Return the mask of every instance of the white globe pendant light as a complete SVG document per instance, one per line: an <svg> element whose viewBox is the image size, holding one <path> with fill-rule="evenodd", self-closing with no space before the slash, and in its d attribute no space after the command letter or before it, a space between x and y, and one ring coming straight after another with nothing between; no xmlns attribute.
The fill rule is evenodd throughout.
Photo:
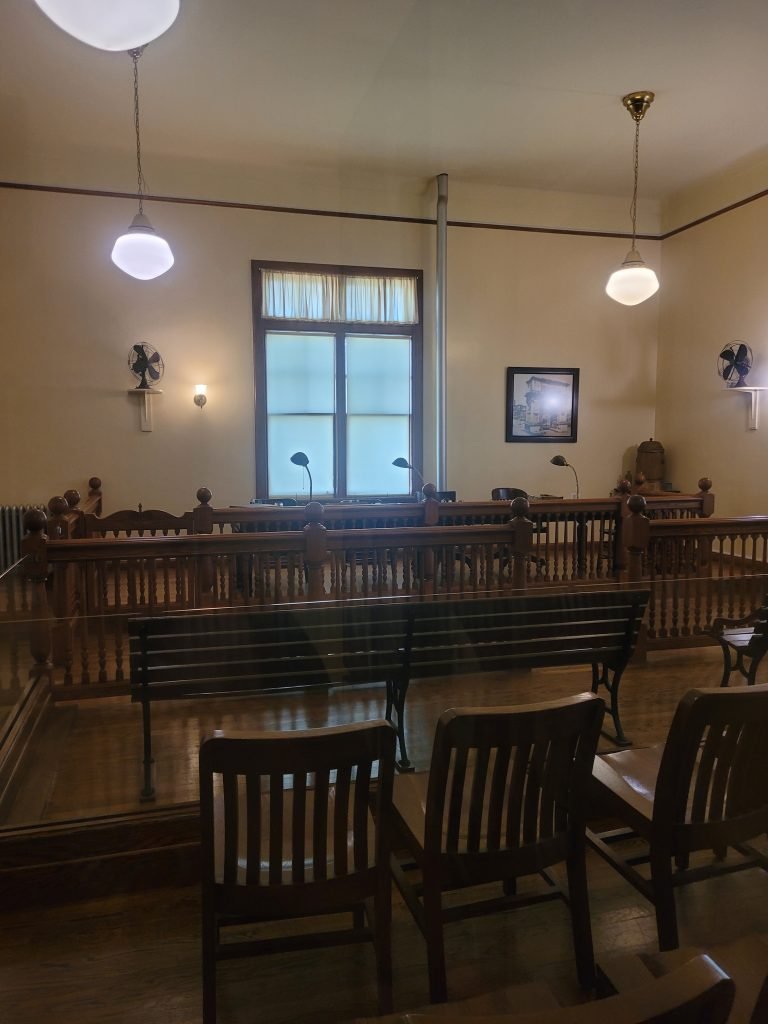
<svg viewBox="0 0 768 1024"><path fill-rule="evenodd" d="M627 255L620 268L610 275L606 288L607 295L616 301L625 305L636 305L651 297L659 288L659 281L654 271L645 265L637 250L633 248Z"/></svg>
<svg viewBox="0 0 768 1024"><path fill-rule="evenodd" d="M180 5L179 0L35 0L40 9L61 29L83 42L100 49L111 51L126 51L140 47L157 38L171 26L177 17Z"/></svg>
<svg viewBox="0 0 768 1024"><path fill-rule="evenodd" d="M143 49L134 49L128 52L133 62L134 78L134 117L136 141L138 211L127 231L115 240L111 255L112 262L125 273L139 280L151 280L167 272L174 265L174 257L168 242L156 232L143 210L145 183L141 161L139 105L138 61Z"/></svg>
<svg viewBox="0 0 768 1024"><path fill-rule="evenodd" d="M140 280L150 280L163 274L173 266L174 258L168 242L156 233L149 220L143 213L138 213L126 233L118 237L112 249L111 258L115 265L129 275Z"/></svg>
<svg viewBox="0 0 768 1024"><path fill-rule="evenodd" d="M634 182L632 203L630 210L632 222L632 246L619 269L611 274L606 286L606 293L614 300L624 305L637 305L649 298L659 290L659 282L655 272L644 263L636 247L637 198L639 162L639 125L654 98L654 93L645 91L627 94L621 100L635 122L634 159Z"/></svg>

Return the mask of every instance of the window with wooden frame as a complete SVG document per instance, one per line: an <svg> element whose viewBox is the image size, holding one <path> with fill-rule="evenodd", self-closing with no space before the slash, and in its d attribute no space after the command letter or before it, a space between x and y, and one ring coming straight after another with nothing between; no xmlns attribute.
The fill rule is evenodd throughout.
<svg viewBox="0 0 768 1024"><path fill-rule="evenodd" d="M410 495L414 490L409 471L391 465L395 458L404 457L417 468L422 464L422 271L253 261L252 267L254 316L257 497L307 499L308 481L304 468L291 462L291 455L300 451L308 456L315 497L339 499Z"/></svg>

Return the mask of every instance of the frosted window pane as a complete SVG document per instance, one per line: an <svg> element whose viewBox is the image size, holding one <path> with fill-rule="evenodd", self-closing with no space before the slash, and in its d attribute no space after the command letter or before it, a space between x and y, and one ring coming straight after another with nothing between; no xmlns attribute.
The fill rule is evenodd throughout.
<svg viewBox="0 0 768 1024"><path fill-rule="evenodd" d="M269 496L297 497L301 500L309 500L309 482L305 469L290 462L290 456L297 451L303 451L308 456L313 482L314 495L334 494L334 460L333 449L334 417L321 415L309 416L269 415L268 421Z"/></svg>
<svg viewBox="0 0 768 1024"><path fill-rule="evenodd" d="M377 494L410 494L410 471L393 466L391 461L398 457L409 458L410 444L410 420L408 416L349 416L347 420L347 490L350 495Z"/></svg>
<svg viewBox="0 0 768 1024"><path fill-rule="evenodd" d="M286 413L333 413L335 409L335 340L333 335L319 334L288 334L269 332L266 336L267 404L269 414Z"/></svg>
<svg viewBox="0 0 768 1024"><path fill-rule="evenodd" d="M409 414L411 410L411 339L403 337L381 337L347 336L346 343L347 378L347 410L349 414L365 413Z"/></svg>

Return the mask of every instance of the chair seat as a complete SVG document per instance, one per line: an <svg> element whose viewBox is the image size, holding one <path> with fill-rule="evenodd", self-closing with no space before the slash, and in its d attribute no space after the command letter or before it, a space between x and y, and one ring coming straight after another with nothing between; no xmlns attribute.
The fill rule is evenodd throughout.
<svg viewBox="0 0 768 1024"><path fill-rule="evenodd" d="M403 832L408 841L409 848L417 847L423 849L424 841L426 805L429 771L397 775L394 780L393 793L393 812L396 830Z"/></svg>
<svg viewBox="0 0 768 1024"><path fill-rule="evenodd" d="M633 819L632 826L642 833L646 832L652 819L656 783L663 747L655 746L650 748L628 749L596 757L594 762L591 795L593 813L616 813L627 814L627 807Z"/></svg>

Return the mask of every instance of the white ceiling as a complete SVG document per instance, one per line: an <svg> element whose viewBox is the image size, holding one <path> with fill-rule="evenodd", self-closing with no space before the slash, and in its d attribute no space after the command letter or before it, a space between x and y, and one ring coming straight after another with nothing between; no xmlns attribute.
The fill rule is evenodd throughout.
<svg viewBox="0 0 768 1024"><path fill-rule="evenodd" d="M632 121L619 102L624 92L651 88L658 96L641 129L641 196L660 199L768 145L765 98L768 93L768 3L762 0L648 0L640 6L612 0L183 0L179 20L164 37L149 46L142 60L142 141L147 164L157 155L267 167L297 165L354 169L430 177L444 170L455 177L524 187L623 195L631 188ZM48 161L69 150L132 152L131 69L128 57L94 50L61 33L30 0L2 0L0 35L0 119L5 147L44 148Z"/></svg>

